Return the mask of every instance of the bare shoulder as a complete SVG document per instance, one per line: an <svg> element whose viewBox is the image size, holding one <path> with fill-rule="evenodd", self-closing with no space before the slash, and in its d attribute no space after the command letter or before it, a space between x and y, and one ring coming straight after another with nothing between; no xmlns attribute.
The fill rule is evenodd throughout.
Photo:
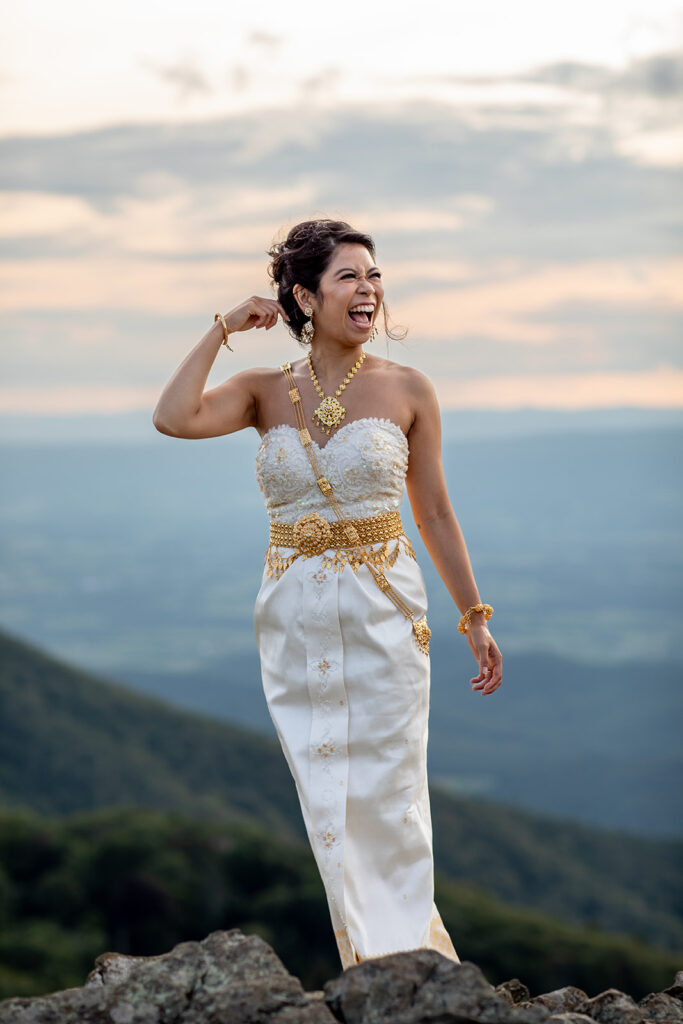
<svg viewBox="0 0 683 1024"><path fill-rule="evenodd" d="M265 367L251 367L237 373L230 379L235 380L239 380L240 384L251 392L255 399L258 400L261 394L270 388L274 383L282 378L282 372L279 368Z"/></svg>
<svg viewBox="0 0 683 1024"><path fill-rule="evenodd" d="M433 390L433 386L429 377L424 373L414 367L386 359L375 357L374 364L383 370L398 383L412 391L417 391L424 393L429 390Z"/></svg>
<svg viewBox="0 0 683 1024"><path fill-rule="evenodd" d="M439 407L435 388L430 378L423 372L414 367L387 360L380 360L384 365L383 369L387 376L387 382L395 393L400 394L406 407L409 408L412 425L416 424L421 415L438 413Z"/></svg>

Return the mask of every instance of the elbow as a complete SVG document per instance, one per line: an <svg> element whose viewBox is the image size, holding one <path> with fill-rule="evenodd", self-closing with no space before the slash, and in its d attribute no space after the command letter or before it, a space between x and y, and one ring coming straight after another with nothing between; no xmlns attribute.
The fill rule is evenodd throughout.
<svg viewBox="0 0 683 1024"><path fill-rule="evenodd" d="M153 426L161 433L170 436L177 436L175 431L164 419L158 407L154 411L152 418Z"/></svg>
<svg viewBox="0 0 683 1024"><path fill-rule="evenodd" d="M416 525L421 535L434 529L438 530L445 521L449 521L454 514L450 504L447 506L435 507L423 510L421 515L413 513Z"/></svg>

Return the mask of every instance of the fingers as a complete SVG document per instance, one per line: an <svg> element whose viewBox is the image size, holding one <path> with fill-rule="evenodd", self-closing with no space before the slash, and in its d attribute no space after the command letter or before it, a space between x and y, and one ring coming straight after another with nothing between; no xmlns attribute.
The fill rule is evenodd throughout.
<svg viewBox="0 0 683 1024"><path fill-rule="evenodd" d="M283 320L289 321L289 317L279 301L257 296L253 296L229 313L226 318L229 331L244 331L254 328L264 328L268 330L277 324L278 316L282 316Z"/></svg>
<svg viewBox="0 0 683 1024"><path fill-rule="evenodd" d="M281 315L284 320L290 320L284 308L278 301L261 298L259 298L257 303L254 299L255 311L251 314L254 319L252 325L255 327L264 327L267 331L277 324L278 316Z"/></svg>
<svg viewBox="0 0 683 1024"><path fill-rule="evenodd" d="M477 653L477 660L479 664L479 673L470 680L473 690L478 690L483 694L493 693L502 684L502 655L492 639L489 644L483 644Z"/></svg>

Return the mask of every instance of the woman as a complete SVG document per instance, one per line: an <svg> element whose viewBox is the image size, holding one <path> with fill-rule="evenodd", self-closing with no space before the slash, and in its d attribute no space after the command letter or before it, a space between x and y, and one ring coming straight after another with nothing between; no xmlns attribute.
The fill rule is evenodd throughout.
<svg viewBox="0 0 683 1024"><path fill-rule="evenodd" d="M182 438L205 438L255 426L262 438L257 455L257 477L271 520L271 539L254 613L266 701L296 786L309 839L322 878L343 968L370 957L412 948L431 947L460 962L434 903L432 835L426 764L430 678L424 580L398 512L405 483L418 529L433 561L462 614L459 624L479 665L472 689L490 695L502 684L502 658L486 624L492 608L481 604L463 535L449 501L441 463L439 409L433 386L421 372L365 352L375 326L385 294L372 238L339 221L317 220L300 223L269 252L278 299L253 296L216 320L167 383L154 412L154 425L163 433ZM281 316L295 338L309 347L308 355L278 369L258 368L238 373L216 388L203 391L214 359L229 336L255 328L271 329Z"/></svg>

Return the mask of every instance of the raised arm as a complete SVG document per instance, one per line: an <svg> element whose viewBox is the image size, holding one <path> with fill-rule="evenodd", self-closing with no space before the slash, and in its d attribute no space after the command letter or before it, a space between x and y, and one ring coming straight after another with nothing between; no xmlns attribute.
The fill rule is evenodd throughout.
<svg viewBox="0 0 683 1024"><path fill-rule="evenodd" d="M406 484L411 507L420 535L435 566L461 613L481 602L464 537L448 496L441 456L441 424L438 400L432 384L424 374L412 369L410 379L411 400L416 414L408 435L410 455ZM479 674L470 680L474 689L486 694L496 691L502 680L502 656L487 626L483 612L473 613L466 637L479 666Z"/></svg>
<svg viewBox="0 0 683 1024"><path fill-rule="evenodd" d="M258 375L265 371L249 370L238 373L220 385L208 391L204 390L209 373L223 341L224 335L221 321L216 321L180 364L164 388L153 413L153 425L162 433L181 438L203 438L227 434L256 424L255 387ZM286 319L286 312L276 300L253 296L224 316L229 334L245 331L255 327L271 328L277 321L278 313Z"/></svg>

